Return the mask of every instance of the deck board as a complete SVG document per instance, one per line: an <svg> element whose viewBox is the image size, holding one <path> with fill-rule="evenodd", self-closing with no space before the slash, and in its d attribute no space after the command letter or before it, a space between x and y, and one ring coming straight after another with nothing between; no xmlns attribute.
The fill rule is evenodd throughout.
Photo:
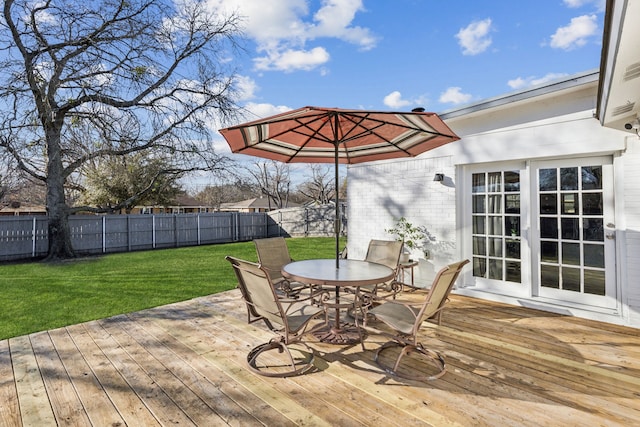
<svg viewBox="0 0 640 427"><path fill-rule="evenodd" d="M375 349L387 339L370 332L364 353L359 345L345 346L327 345L309 337L307 341L315 356L315 370L305 375L286 379L257 376L246 368L246 355L249 349L273 336L260 323L248 324L239 292L235 290L175 304L0 341L0 426L44 425L168 425L247 426L274 425L349 426L372 425L492 426L587 425L628 426L640 420L640 332L629 328L454 295L439 327L428 322L420 333L423 341L446 356L448 371L440 380L425 382L400 380L383 373L374 362ZM428 369L422 362L412 362L411 368L419 371ZM419 298L419 293L411 293L406 298Z"/></svg>

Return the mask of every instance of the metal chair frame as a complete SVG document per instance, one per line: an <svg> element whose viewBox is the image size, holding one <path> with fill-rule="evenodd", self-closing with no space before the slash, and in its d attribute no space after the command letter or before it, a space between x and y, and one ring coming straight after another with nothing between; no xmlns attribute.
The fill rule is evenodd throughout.
<svg viewBox="0 0 640 427"><path fill-rule="evenodd" d="M391 340L383 344L376 352L374 360L382 369L391 374L403 378L415 380L433 380L441 377L445 374L447 369L444 357L439 353L425 347L417 341L418 332L424 320L434 318L440 326L442 311L449 300L448 297L462 269L470 260L465 260L443 267L437 274L432 285L421 302L402 301L398 299L387 300L381 304L370 309L364 308L364 328L371 331L366 319L370 316L386 324L393 332L382 331L374 328L375 332L390 337ZM436 374L429 376L411 375L400 373L398 369L404 356L412 352L415 352L427 358L438 370ZM386 364L379 358L383 352L394 347L402 347L392 367ZM361 346L365 351L364 341Z"/></svg>
<svg viewBox="0 0 640 427"><path fill-rule="evenodd" d="M302 336L326 325L326 313L322 308L305 302L306 299L286 299L279 296L267 270L258 264L228 256L224 258L231 263L238 280L238 285L248 309L251 323L262 319L267 327L277 336L268 342L259 345L250 350L247 356L247 362L250 370L258 374L271 377L287 377L302 374L313 367L314 358L313 351L301 341ZM276 350L287 355L288 366L285 370L274 372L258 367L258 357L271 350ZM309 350L310 358L303 363L297 364L288 346L294 343L301 343ZM321 315L325 315L325 320L312 327L309 326L314 319L318 319Z"/></svg>

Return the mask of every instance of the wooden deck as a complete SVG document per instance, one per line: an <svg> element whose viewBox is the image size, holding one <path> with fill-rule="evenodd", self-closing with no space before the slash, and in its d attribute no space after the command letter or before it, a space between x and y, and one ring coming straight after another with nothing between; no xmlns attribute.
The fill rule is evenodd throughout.
<svg viewBox="0 0 640 427"><path fill-rule="evenodd" d="M398 381L382 373L373 361L374 351L384 339L370 334L364 354L358 346L338 346L309 342L316 351L316 371L299 377L283 379L256 376L245 367L246 351L272 336L261 324L248 325L238 290L139 312L0 341L0 424L11 426L87 425L103 426L200 425L263 425L274 426L299 425L389 425L596 426L637 426L640 419L640 334L638 330L456 296L444 316L443 327L424 327L424 342L444 353L450 370L442 379L426 383Z"/></svg>

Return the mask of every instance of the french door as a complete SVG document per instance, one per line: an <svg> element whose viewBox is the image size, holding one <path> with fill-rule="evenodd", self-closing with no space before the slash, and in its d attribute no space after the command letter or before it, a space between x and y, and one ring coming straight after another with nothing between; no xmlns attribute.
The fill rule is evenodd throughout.
<svg viewBox="0 0 640 427"><path fill-rule="evenodd" d="M469 169L471 189L469 203L471 239L469 244L472 260L474 281L476 288L516 297L536 297L565 305L615 310L618 304L616 281L615 236L612 157L594 157L592 158L505 164L486 167L476 166Z"/></svg>
<svg viewBox="0 0 640 427"><path fill-rule="evenodd" d="M534 265L534 294L540 297L603 308L615 308L617 304L616 286L615 233L613 191L613 169L610 157L566 161L551 161L532 164L532 170L535 196L532 210L535 214L532 219L533 246L537 255Z"/></svg>

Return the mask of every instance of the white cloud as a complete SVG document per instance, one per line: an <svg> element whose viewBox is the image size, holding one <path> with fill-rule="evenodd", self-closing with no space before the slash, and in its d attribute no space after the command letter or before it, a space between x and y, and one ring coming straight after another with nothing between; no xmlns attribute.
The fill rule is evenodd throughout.
<svg viewBox="0 0 640 427"><path fill-rule="evenodd" d="M551 37L550 47L566 50L571 50L584 45L587 43L587 39L597 33L598 27L596 21L597 18L595 14L590 15L585 15L573 18L567 26L558 28L555 34L554 33Z"/></svg>
<svg viewBox="0 0 640 427"><path fill-rule="evenodd" d="M264 0L208 0L212 7L221 7L228 11L235 10L243 19L245 34L257 43L257 51L265 54L255 60L256 68L263 70L279 70L284 71L311 70L327 62L330 55L325 47L317 46L312 49L307 47L308 42L329 38L342 40L366 50L374 48L378 39L369 29L351 25L357 13L364 11L362 0L324 0L320 8L312 14L309 9L309 2L302 0L282 0L271 2L266 6Z"/></svg>
<svg viewBox="0 0 640 427"><path fill-rule="evenodd" d="M448 87L446 91L441 94L439 98L439 102L444 103L460 104L468 102L472 99L472 95L468 94L462 93L460 87Z"/></svg>
<svg viewBox="0 0 640 427"><path fill-rule="evenodd" d="M290 49L283 51L275 51L269 52L267 56L258 57L254 59L255 68L258 70L277 70L286 72L290 72L296 70L311 70L329 61L330 57L329 53L323 47L315 47L309 51L301 50L294 50Z"/></svg>
<svg viewBox="0 0 640 427"><path fill-rule="evenodd" d="M237 76L235 84L236 88L238 92L238 101L242 101L252 99L255 97L255 93L257 89L257 85L255 81L249 77L245 76Z"/></svg>
<svg viewBox="0 0 640 427"><path fill-rule="evenodd" d="M383 102L387 107L397 110L402 110L411 105L424 107L428 101L422 96L411 99L403 99L401 92L397 91L393 91L384 97Z"/></svg>
<svg viewBox="0 0 640 427"><path fill-rule="evenodd" d="M412 101L402 99L402 94L398 91L394 91L389 94L385 96L383 101L385 105L391 108L398 109L410 105Z"/></svg>
<svg viewBox="0 0 640 427"><path fill-rule="evenodd" d="M579 8L591 4L595 5L597 10L600 12L604 11L606 7L606 0L563 0L563 2L567 7L572 8Z"/></svg>
<svg viewBox="0 0 640 427"><path fill-rule="evenodd" d="M463 49L462 53L465 55L476 55L485 51L491 44L492 40L489 34L492 29L492 20L489 18L481 21L474 21L466 27L461 29L456 35L459 44Z"/></svg>
<svg viewBox="0 0 640 427"><path fill-rule="evenodd" d="M563 2L567 7L572 8L577 8L582 6L588 3L592 0L563 0Z"/></svg>
<svg viewBox="0 0 640 427"><path fill-rule="evenodd" d="M510 80L506 83L513 89L519 89L531 86L534 86L546 83L568 75L567 73L549 73L544 76L539 78L534 76L524 77L518 77L515 79Z"/></svg>
<svg viewBox="0 0 640 427"><path fill-rule="evenodd" d="M249 102L243 108L248 111L250 117L246 117L248 121L255 120L290 111L293 109L287 106L276 106L271 104L263 103L257 103Z"/></svg>

